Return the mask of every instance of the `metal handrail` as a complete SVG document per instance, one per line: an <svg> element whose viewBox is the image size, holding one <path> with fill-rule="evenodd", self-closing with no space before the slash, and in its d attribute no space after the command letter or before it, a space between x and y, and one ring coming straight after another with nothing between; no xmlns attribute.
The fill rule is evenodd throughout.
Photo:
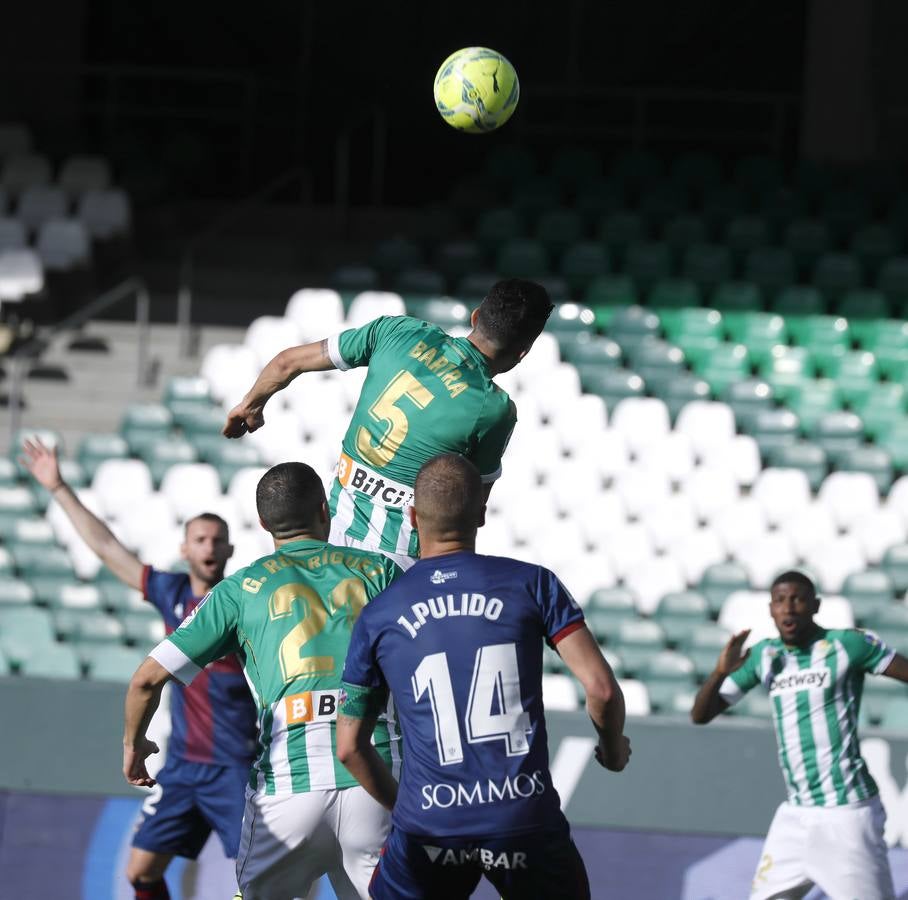
<svg viewBox="0 0 908 900"><path fill-rule="evenodd" d="M302 180L307 173L304 167L296 166L278 176L215 219L190 239L185 246L181 262L178 285L176 318L178 346L182 355L190 357L193 353L191 334L194 265L196 253L200 245L219 234L250 208L257 205L296 180Z"/></svg>
<svg viewBox="0 0 908 900"><path fill-rule="evenodd" d="M115 305L130 297L135 296L136 312L135 318L137 339L136 368L136 383L139 388L151 384L151 367L149 363L150 314L150 295L146 282L139 277L132 277L118 284L16 349L7 359L9 366L9 439L11 447L21 423L21 403L24 381L34 364L38 362L46 350L51 339L62 332L78 329L86 322Z"/></svg>

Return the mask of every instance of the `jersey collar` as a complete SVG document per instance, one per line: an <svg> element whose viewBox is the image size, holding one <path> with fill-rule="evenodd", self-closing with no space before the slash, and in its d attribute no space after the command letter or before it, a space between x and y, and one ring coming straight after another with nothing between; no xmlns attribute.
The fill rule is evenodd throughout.
<svg viewBox="0 0 908 900"><path fill-rule="evenodd" d="M300 539L283 544L274 551L275 553L294 552L319 548L323 547L327 545L327 541L311 539Z"/></svg>
<svg viewBox="0 0 908 900"><path fill-rule="evenodd" d="M480 366L487 375L489 371L490 360L485 356L479 350L469 339L465 337L453 339L454 346L463 354L468 357Z"/></svg>

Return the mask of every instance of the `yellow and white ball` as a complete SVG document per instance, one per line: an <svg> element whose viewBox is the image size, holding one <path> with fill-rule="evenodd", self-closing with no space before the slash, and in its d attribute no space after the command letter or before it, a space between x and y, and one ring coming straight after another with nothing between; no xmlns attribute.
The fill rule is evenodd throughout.
<svg viewBox="0 0 908 900"><path fill-rule="evenodd" d="M519 82L515 69L503 55L491 49L480 47L470 47L456 51L443 62L436 75L434 83L434 95L437 109L445 121L454 128L469 133L484 133L497 129L512 116L519 98Z"/></svg>

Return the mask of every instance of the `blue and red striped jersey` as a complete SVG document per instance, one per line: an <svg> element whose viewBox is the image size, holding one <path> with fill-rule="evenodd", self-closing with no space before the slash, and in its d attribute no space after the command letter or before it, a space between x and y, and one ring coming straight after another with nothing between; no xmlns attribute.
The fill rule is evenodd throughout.
<svg viewBox="0 0 908 900"><path fill-rule="evenodd" d="M250 765L255 754L257 734L257 713L240 662L234 654L209 664L187 687L175 681L172 685L171 702L172 729L167 756L191 762L218 765ZM146 565L143 575L143 594L161 613L168 634L174 631L203 599L193 595L188 574L161 572Z"/></svg>

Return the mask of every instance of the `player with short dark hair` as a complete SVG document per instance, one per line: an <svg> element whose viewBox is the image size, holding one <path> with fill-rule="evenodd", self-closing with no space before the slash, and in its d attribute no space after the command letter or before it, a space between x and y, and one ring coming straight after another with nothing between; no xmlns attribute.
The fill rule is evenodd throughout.
<svg viewBox="0 0 908 900"><path fill-rule="evenodd" d="M879 674L908 682L908 660L884 644L875 634L861 629L824 629L813 620L821 605L813 581L801 572L788 570L771 583L769 611L780 636L760 641L741 655L749 630L733 635L721 652L715 669L698 692L691 714L695 724L706 724L758 685L768 690L788 800L780 805L769 829L751 892L752 900L804 897L814 884L832 897L889 900L895 896L884 838L885 815L877 787L860 752L857 724L865 674Z"/></svg>
<svg viewBox="0 0 908 900"><path fill-rule="evenodd" d="M501 472L501 458L516 422L516 409L509 396L492 382L495 375L510 370L525 356L544 327L553 307L544 286L520 278L498 281L471 316L472 330L466 338L452 338L437 326L411 317L380 317L362 328L350 329L329 339L284 350L268 363L246 396L228 415L224 435L237 438L264 425L263 409L269 398L303 372L368 366L368 373L345 437L330 498L333 543L383 551L405 568L418 556L418 540L403 509L411 502L414 479L422 463L441 452L458 452L476 463L488 491Z"/></svg>
<svg viewBox="0 0 908 900"><path fill-rule="evenodd" d="M400 573L395 564L383 555L327 543L329 525L327 502L320 477L303 463L284 463L270 469L260 480L256 492L259 517L273 538L275 551L231 575L215 587L189 620L156 647L134 675L126 698L124 775L131 784L151 784L144 761L155 748L146 736L146 727L165 683L173 677L190 685L209 661L226 653L237 653L254 694L260 717L259 753L249 776L236 874L244 900L285 900L305 896L318 878L327 873L340 900L363 898L389 826L388 816L336 759L335 740L338 689L351 630L360 610ZM393 716L377 723L375 751L391 772L400 764Z"/></svg>
<svg viewBox="0 0 908 900"><path fill-rule="evenodd" d="M631 750L623 731L625 712L622 692L585 623L582 612L554 573L537 565L475 554L475 538L484 514L482 482L476 467L465 458L447 453L424 464L416 479L412 521L420 536L423 557L362 613L353 631L343 677L345 694L338 722L338 757L368 792L392 812L392 829L369 889L371 898L454 900L469 897L484 873L504 898L590 898L588 879L551 779L542 696L542 642L552 643L585 689L587 709L598 735L597 760L611 770L622 771ZM399 786L370 743L378 716L390 694L406 740L405 762Z"/></svg>
<svg viewBox="0 0 908 900"><path fill-rule="evenodd" d="M191 687L176 685L171 695L170 711L172 727L165 764L158 774L156 789L146 798L134 837L126 873L138 900L165 900L169 895L163 875L174 855L195 860L213 830L218 833L228 858L238 855L245 787L255 747L257 728L256 710L236 656L228 655L213 660ZM158 610L171 634L223 577L225 565L232 553L226 521L212 513L203 513L185 522L185 539L180 551L189 568L188 573L163 572L143 564L82 502L62 478L56 453L37 440L25 441L23 461L37 481L49 491L89 547L123 583L140 591Z"/></svg>

